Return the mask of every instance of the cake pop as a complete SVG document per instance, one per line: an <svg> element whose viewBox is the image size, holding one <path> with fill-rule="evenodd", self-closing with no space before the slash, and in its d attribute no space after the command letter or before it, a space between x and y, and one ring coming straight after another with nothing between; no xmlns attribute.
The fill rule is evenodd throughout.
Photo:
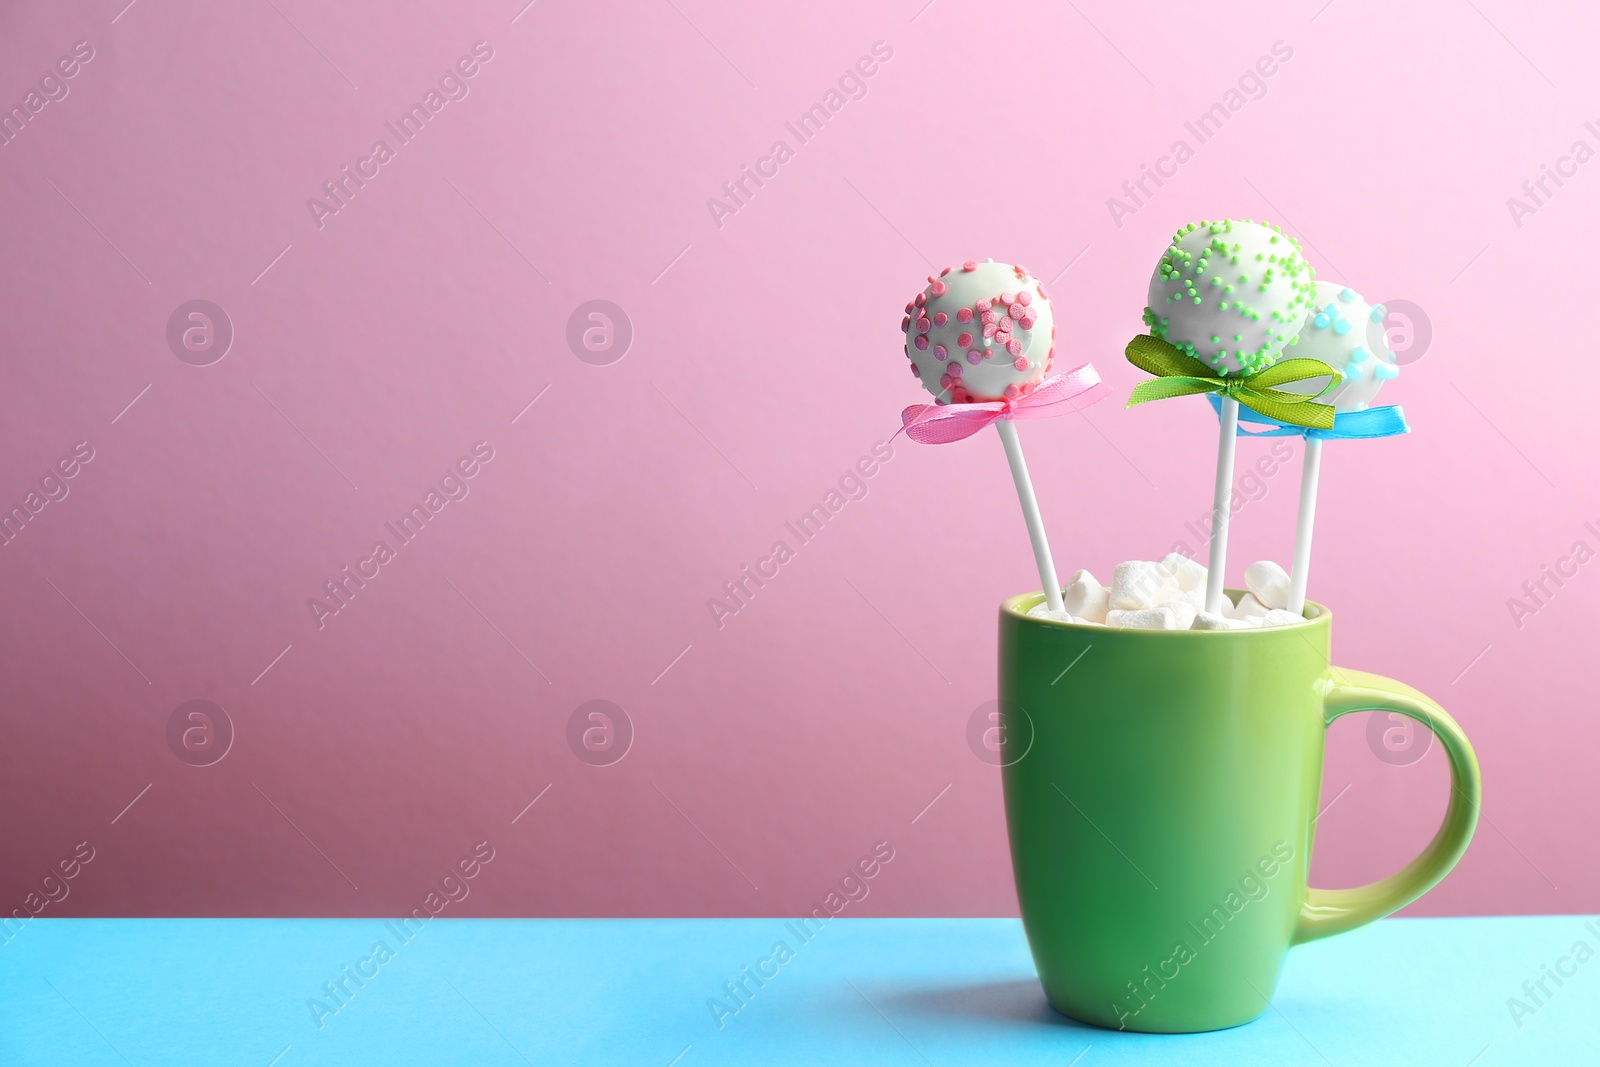
<svg viewBox="0 0 1600 1067"><path fill-rule="evenodd" d="M1373 409L1369 406L1385 382L1398 376L1398 366L1384 327L1385 308L1369 304L1350 287L1327 281L1315 282L1312 311L1296 341L1296 355L1320 360L1341 373L1344 379L1322 394L1320 400L1333 405L1337 414L1331 436L1377 437L1409 431L1399 407ZM1305 433L1294 555L1286 610L1296 613L1303 611L1308 582L1324 434ZM1315 389L1311 383L1294 383L1285 387L1302 393Z"/></svg>
<svg viewBox="0 0 1600 1067"><path fill-rule="evenodd" d="M1161 350L1176 357L1177 362L1210 368L1216 375L1202 377L1189 370L1163 371L1141 362L1140 352L1156 342L1139 338L1129 347L1129 358L1145 368L1174 377L1157 396L1221 390L1220 409L1222 421L1217 460L1205 609L1213 614L1221 612L1240 394L1252 377L1266 378L1252 403L1272 409L1286 396L1300 396L1275 387L1308 376L1309 362L1280 375L1269 370L1296 339L1313 303L1313 273L1294 241L1274 227L1247 221L1224 220L1185 226L1176 233L1157 264L1149 286L1144 321ZM1321 418L1331 422L1332 410L1323 406Z"/></svg>
<svg viewBox="0 0 1600 1067"><path fill-rule="evenodd" d="M906 334L906 353L925 388L941 400L954 403L1016 399L1030 392L1049 372L1054 354L1054 317L1041 283L1023 268L988 260L967 262L930 279L927 288L908 305L901 327Z"/></svg>
<svg viewBox="0 0 1600 1067"><path fill-rule="evenodd" d="M1070 413L1110 393L1088 363L1065 375L1050 376L1055 352L1054 317L1043 285L1024 268L992 260L970 261L929 277L927 287L907 304L901 326L912 372L935 398L935 404L909 406L902 413L903 427L911 439L925 443L945 443L964 438L993 423L1002 441L1024 515L1048 609L1064 613L1060 588L1014 420Z"/></svg>
<svg viewBox="0 0 1600 1067"><path fill-rule="evenodd" d="M1399 368L1384 328L1385 308L1368 304L1356 291L1333 281L1316 281L1312 310L1295 342L1295 355L1321 360L1343 374L1343 380L1318 398L1333 405L1338 413L1367 409L1385 382L1398 376ZM1315 391L1313 386L1298 382L1285 388L1309 392Z"/></svg>
<svg viewBox="0 0 1600 1067"><path fill-rule="evenodd" d="M1252 222L1227 220L1189 225L1178 231L1159 261L1149 287L1145 321L1152 334L1224 374L1247 374L1269 367L1294 340L1312 305L1312 271L1301 255L1297 243L1276 228Z"/></svg>

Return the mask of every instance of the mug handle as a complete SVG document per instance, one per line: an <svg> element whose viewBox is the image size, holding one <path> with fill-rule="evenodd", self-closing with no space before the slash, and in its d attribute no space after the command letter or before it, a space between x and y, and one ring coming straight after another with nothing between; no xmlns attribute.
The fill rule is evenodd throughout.
<svg viewBox="0 0 1600 1067"><path fill-rule="evenodd" d="M1444 710L1410 687L1378 675L1335 668L1324 699L1325 726L1346 714L1361 711L1378 711L1402 714L1426 726L1441 742L1450 762L1451 796L1441 826L1423 852L1400 871L1380 881L1356 888L1331 890L1308 887L1292 942L1298 944L1340 933L1388 915L1415 900L1443 878L1464 853L1474 833L1481 802L1481 774L1472 746L1458 725Z"/></svg>

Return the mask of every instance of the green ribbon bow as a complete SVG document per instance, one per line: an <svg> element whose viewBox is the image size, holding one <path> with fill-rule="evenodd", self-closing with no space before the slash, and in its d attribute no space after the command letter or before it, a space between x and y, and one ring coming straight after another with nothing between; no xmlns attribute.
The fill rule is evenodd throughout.
<svg viewBox="0 0 1600 1067"><path fill-rule="evenodd" d="M1145 334L1132 339L1125 350L1128 361L1158 378L1140 383L1131 393L1126 407L1160 399L1202 393L1217 393L1281 423L1322 430L1333 429L1335 410L1331 405L1314 402L1316 398L1341 382L1342 375L1322 361L1306 358L1287 358L1253 374L1220 376L1203 362L1180 351L1169 343ZM1276 388L1280 385L1328 376L1328 384L1316 394L1302 394Z"/></svg>

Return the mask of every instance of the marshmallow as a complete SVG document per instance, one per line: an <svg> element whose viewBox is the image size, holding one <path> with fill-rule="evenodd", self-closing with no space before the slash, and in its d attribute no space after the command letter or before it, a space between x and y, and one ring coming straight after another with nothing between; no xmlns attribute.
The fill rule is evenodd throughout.
<svg viewBox="0 0 1600 1067"><path fill-rule="evenodd" d="M1272 609L1260 618L1260 624L1264 627L1271 627L1295 625L1308 621L1302 616L1283 609Z"/></svg>
<svg viewBox="0 0 1600 1067"><path fill-rule="evenodd" d="M1204 588L1207 576L1207 568L1197 561L1173 551L1161 560L1161 566L1170 572L1177 581L1179 589L1186 593L1192 590Z"/></svg>
<svg viewBox="0 0 1600 1067"><path fill-rule="evenodd" d="M1120 610L1140 610L1158 607L1179 596L1178 582L1172 573L1160 564L1147 561L1130 561L1118 564L1115 568L1109 596L1109 608Z"/></svg>
<svg viewBox="0 0 1600 1067"><path fill-rule="evenodd" d="M1204 611L1198 611L1190 628L1194 630L1227 630L1247 628L1248 624L1241 620L1233 619L1221 614L1216 614Z"/></svg>
<svg viewBox="0 0 1600 1067"><path fill-rule="evenodd" d="M1247 620L1251 618L1264 616L1269 609L1258 600L1254 594L1246 592L1240 599L1238 603L1229 613L1233 618ZM1225 606L1225 611L1229 610Z"/></svg>
<svg viewBox="0 0 1600 1067"><path fill-rule="evenodd" d="M1265 560L1248 566L1245 577L1249 588L1236 605L1225 601L1221 613L1204 611L1206 567L1173 552L1158 563L1134 560L1116 565L1111 587L1102 586L1088 570L1077 570L1063 591L1064 610L1051 612L1043 601L1029 610L1029 616L1071 625L1164 630L1231 630L1280 627L1305 623L1308 619L1277 606L1287 600L1288 575L1276 564Z"/></svg>
<svg viewBox="0 0 1600 1067"><path fill-rule="evenodd" d="M1062 593L1064 608L1073 615L1092 622L1104 623L1109 606L1109 592L1087 570L1078 570Z"/></svg>
<svg viewBox="0 0 1600 1067"><path fill-rule="evenodd" d="M1107 625L1114 627L1159 630L1175 630L1188 628L1179 625L1179 619L1176 612L1169 606L1144 609L1122 610L1113 609L1107 613Z"/></svg>
<svg viewBox="0 0 1600 1067"><path fill-rule="evenodd" d="M1246 586L1259 602L1268 609L1281 609L1286 607L1289 599L1290 577L1279 564L1269 561L1258 561L1247 566L1245 573Z"/></svg>

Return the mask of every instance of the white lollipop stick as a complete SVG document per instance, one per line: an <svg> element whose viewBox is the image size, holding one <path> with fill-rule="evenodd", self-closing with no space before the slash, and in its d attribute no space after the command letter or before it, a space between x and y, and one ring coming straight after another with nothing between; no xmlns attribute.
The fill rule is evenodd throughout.
<svg viewBox="0 0 1600 1067"><path fill-rule="evenodd" d="M1064 611L1061 591L1034 491L1014 424L1010 419L1001 419L994 424L1004 446L1029 534L1048 608L1053 611Z"/></svg>
<svg viewBox="0 0 1600 1067"><path fill-rule="evenodd" d="M1301 480L1296 539L1289 597L1287 609L1298 615L1303 612L1309 571L1322 443L1320 439L1308 437L1305 442Z"/></svg>
<svg viewBox="0 0 1600 1067"><path fill-rule="evenodd" d="M1222 397L1220 414L1221 421L1215 480L1213 515L1205 600L1206 610L1214 614L1221 613L1224 599L1225 570L1238 416L1238 401L1229 397Z"/></svg>

